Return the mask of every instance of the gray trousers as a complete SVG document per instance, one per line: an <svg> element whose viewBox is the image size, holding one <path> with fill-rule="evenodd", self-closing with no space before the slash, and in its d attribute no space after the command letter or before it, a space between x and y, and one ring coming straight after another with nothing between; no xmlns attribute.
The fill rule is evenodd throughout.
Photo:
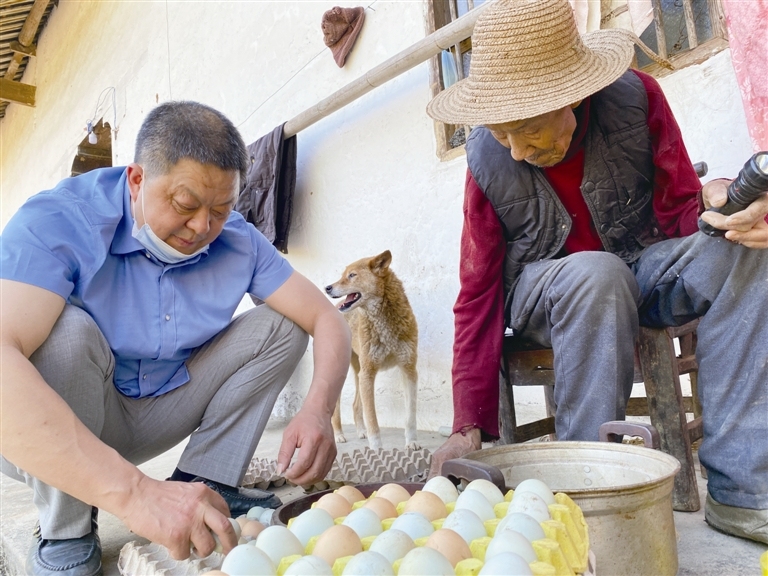
<svg viewBox="0 0 768 576"><path fill-rule="evenodd" d="M632 385L634 348L640 324L650 326L676 326L700 316L697 351L699 393L703 411L704 436L699 452L700 461L708 470L708 492L721 504L756 509L768 509L768 251L751 249L698 233L687 238L667 240L647 248L631 268L616 256L602 252L581 252L560 259L540 261L526 266L517 285L510 310L510 326L523 338L554 349L556 432L559 440L597 440L598 426L605 421L622 418Z"/></svg>
<svg viewBox="0 0 768 576"><path fill-rule="evenodd" d="M242 480L279 394L290 377L307 347L308 334L291 321L264 305L236 317L225 330L194 351L187 364L191 380L181 387L160 396L134 399L123 396L113 385L114 357L105 338L92 318L79 308L67 304L48 338L30 359L46 381L68 404L89 430L131 462L139 465L191 436L178 464L180 470L230 485L238 485ZM90 532L91 506L84 503L32 477L3 459L2 472L25 482L34 489L34 502L38 509L43 537L49 539L75 538Z"/></svg>

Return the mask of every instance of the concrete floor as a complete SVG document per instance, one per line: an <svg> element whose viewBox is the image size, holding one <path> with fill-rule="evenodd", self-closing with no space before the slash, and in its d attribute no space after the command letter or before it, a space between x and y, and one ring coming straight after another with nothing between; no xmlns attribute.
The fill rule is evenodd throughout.
<svg viewBox="0 0 768 576"><path fill-rule="evenodd" d="M703 506L697 513L673 513L678 536L679 574L694 576L760 576L759 557L767 549L763 545L722 534L708 527L704 520ZM37 519L31 491L24 485L0 474L0 536L5 559L4 574L11 576L24 574L24 560L32 540L32 531ZM103 559L105 576L118 576L117 561L121 548L129 541L146 542L128 531L113 515L102 511L99 518L101 538L104 550ZM151 477L161 479L171 474L184 447L182 444L141 466L142 470ZM276 459L283 428L276 426L268 428L256 452L255 457ZM381 429L384 449L401 448L403 444L402 429ZM444 437L435 432L419 432L419 440L422 446L432 451L442 444ZM344 429L350 442L339 446L340 453L365 446L367 441L357 439L351 426ZM275 490L285 503L304 494L303 489L286 485ZM706 481L698 477L702 503L706 495ZM598 576L621 576L600 573L598 564ZM616 542L616 546L623 546L623 542Z"/></svg>

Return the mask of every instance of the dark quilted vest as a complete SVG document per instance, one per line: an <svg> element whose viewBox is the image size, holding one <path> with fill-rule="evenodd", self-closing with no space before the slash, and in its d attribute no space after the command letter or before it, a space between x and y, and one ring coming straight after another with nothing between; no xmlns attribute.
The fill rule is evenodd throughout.
<svg viewBox="0 0 768 576"><path fill-rule="evenodd" d="M660 230L652 208L654 168L651 144L647 124L647 95L641 80L629 70L618 80L591 97L589 124L585 138L585 161L583 182L580 187L605 250L615 254L628 263L635 261L646 246L662 240L666 237ZM551 186L540 169L513 159L509 150L496 141L486 128L479 127L472 130L466 146L468 166L475 180L491 202L501 223L507 244L504 281L508 307L516 283L525 264L556 256L562 248L571 228L571 219Z"/></svg>

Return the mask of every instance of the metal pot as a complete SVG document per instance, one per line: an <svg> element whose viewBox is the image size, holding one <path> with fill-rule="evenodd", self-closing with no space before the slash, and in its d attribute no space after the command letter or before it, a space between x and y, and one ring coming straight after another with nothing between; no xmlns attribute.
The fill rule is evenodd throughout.
<svg viewBox="0 0 768 576"><path fill-rule="evenodd" d="M674 457L645 447L609 442L543 442L500 446L471 453L462 459L445 462L440 473L448 478L470 480L482 477L492 481L504 490L513 489L524 479L535 478L542 480L555 492L565 492L583 509L590 533L590 544L596 558L595 569L602 576L673 576L677 573L678 561L672 502L673 480L681 465ZM606 438L616 434L642 435L649 444L655 438L634 424L613 422L601 427L601 435Z"/></svg>

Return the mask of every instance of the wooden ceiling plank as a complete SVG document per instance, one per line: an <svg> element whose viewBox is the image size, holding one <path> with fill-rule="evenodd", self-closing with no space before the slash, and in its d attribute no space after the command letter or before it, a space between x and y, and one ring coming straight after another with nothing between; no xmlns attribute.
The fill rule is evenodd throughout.
<svg viewBox="0 0 768 576"><path fill-rule="evenodd" d="M35 106L35 99L36 87L31 85L9 80L5 78L0 78L0 100L5 100L10 102L14 102L30 106Z"/></svg>

